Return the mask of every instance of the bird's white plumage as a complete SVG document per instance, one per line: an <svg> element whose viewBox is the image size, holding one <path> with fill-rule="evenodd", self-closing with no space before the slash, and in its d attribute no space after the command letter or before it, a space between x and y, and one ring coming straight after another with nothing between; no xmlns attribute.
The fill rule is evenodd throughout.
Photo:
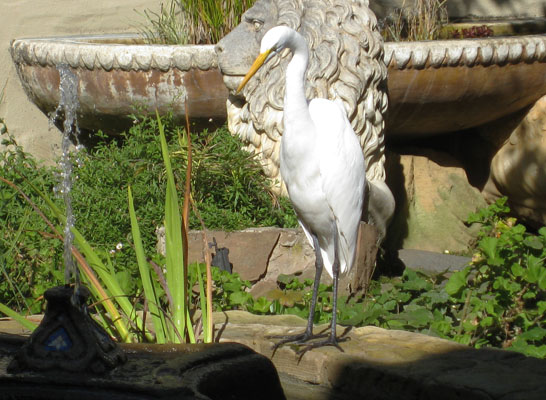
<svg viewBox="0 0 546 400"><path fill-rule="evenodd" d="M334 261L334 219L339 233L339 246L340 272L343 273L352 267L355 255L358 228L361 217L365 179L365 169L364 158L357 138L341 106L333 101L322 99L314 99L309 104L309 113L312 124L305 127L313 138L305 143L305 155L291 161L287 160L286 154L294 144L291 139L284 142L281 148L281 174L286 183L290 198L307 237L312 245L311 231L317 235L326 270L332 277L332 265ZM290 132L284 132L283 141Z"/></svg>
<svg viewBox="0 0 546 400"><path fill-rule="evenodd" d="M240 86L241 89L261 65L285 48L290 48L293 57L287 67L283 115L284 130L280 149L280 165L281 175L286 185L290 199L309 241L313 245L312 234L317 237L325 268L332 277L332 266L334 262L334 238L336 226L339 234L339 250L340 272L345 272L351 268L355 257L358 228L361 219L365 180L365 161L359 142L351 126L341 102L317 98L309 102L305 97L305 74L309 55L308 47L303 37L294 30L284 26L278 26L269 30L264 36L261 43L261 53Z"/></svg>
<svg viewBox="0 0 546 400"><path fill-rule="evenodd" d="M334 259L334 229L336 225L339 233L339 248L340 272L343 273L352 267L355 255L358 227L361 219L365 180L365 164L362 150L341 103L325 99L313 99L309 103L305 97L304 80L308 57L308 49L305 41L301 35L286 27L276 27L267 32L262 42L262 52L273 49L277 52L288 46L292 51L293 56L286 73L286 89L284 103L284 131L281 146L281 175L286 184L289 196L303 228L312 245L311 232L317 236L325 268L331 276Z"/></svg>

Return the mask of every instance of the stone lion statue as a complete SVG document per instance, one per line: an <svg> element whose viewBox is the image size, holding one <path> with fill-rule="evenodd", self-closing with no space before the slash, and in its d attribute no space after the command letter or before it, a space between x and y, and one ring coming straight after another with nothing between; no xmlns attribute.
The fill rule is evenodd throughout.
<svg viewBox="0 0 546 400"><path fill-rule="evenodd" d="M509 121L503 119L495 122L488 127L483 128L481 134L493 143L494 155L491 162L489 178L483 190L484 196L489 203L503 196L508 196L508 204L513 212L529 224L537 228L546 225L546 205L544 201L546 197L546 96L542 96L533 106L520 121L517 117L511 117Z"/></svg>
<svg viewBox="0 0 546 400"><path fill-rule="evenodd" d="M306 98L325 98L341 100L353 127L360 140L367 166L367 193L365 218L377 227L380 241L384 238L388 223L394 211L394 198L385 183L384 127L387 104L386 84L387 70L383 60L383 43L377 27L377 21L366 0L260 0L243 15L241 23L216 46L219 65L230 93L227 105L229 131L243 138L246 148L260 159L266 174L276 182L276 193L287 194L279 172L279 160L280 142L283 132L283 107L285 70L290 58L287 50L271 61L269 66L260 70L246 86L241 96L235 94L236 88L258 54L262 37L271 28L278 25L286 25L300 32L307 40L310 50L309 66L307 71Z"/></svg>

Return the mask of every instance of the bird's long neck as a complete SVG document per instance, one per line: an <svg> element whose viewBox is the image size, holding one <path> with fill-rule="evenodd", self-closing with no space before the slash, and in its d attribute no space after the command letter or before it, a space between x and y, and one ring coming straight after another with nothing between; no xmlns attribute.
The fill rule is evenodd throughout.
<svg viewBox="0 0 546 400"><path fill-rule="evenodd" d="M306 43L302 36L297 34L289 47L293 55L292 59L288 65L286 71L285 93L284 102L284 108L285 128L288 124L285 121L301 121L309 117L308 103L305 94L305 89L304 85L305 79L305 74L308 64L308 48Z"/></svg>

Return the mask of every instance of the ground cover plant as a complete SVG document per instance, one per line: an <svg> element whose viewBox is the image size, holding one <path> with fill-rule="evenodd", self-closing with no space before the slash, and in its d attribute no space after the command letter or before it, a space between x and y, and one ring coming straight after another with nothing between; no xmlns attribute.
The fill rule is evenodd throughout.
<svg viewBox="0 0 546 400"><path fill-rule="evenodd" d="M385 328L409 330L452 340L478 348L493 347L513 350L535 357L546 358L546 265L546 227L540 228L536 234L528 233L525 227L509 216L509 209L504 198L468 218L468 222L482 224L471 264L460 271L450 274L429 275L406 269L401 277L390 278L381 277L373 282L366 295L339 300L339 324L357 326L374 325ZM261 313L266 312L295 314L305 318L308 312L311 295L312 280L301 282L293 277L280 277L281 289L270 292L267 299L249 300L248 311ZM319 303L315 316L315 323L329 322L332 303L332 286L321 285L319 291Z"/></svg>
<svg viewBox="0 0 546 400"><path fill-rule="evenodd" d="M476 347L501 347L542 358L546 358L546 330L544 319L546 308L546 226L532 233L510 216L505 198L469 217L468 223L479 223L482 227L474 249L473 262L461 271L431 276L407 269L399 278L380 277L372 283L367 294L339 300L338 320L341 324L358 326L373 325L388 328L410 330L453 340ZM134 314L143 292L141 263L156 269L157 277L147 283L155 293L157 305L165 306L168 296L161 283L161 267L166 260L155 252L155 235L151 233L147 241L145 232L153 231L164 218L165 204L161 183L168 180L162 158L167 151L174 167L170 192L183 193L185 177L184 135L167 119L171 137L170 146L161 144L153 132L162 130L157 119L141 118L123 139L104 142L88 153L80 153L81 175L77 182L87 189L75 210L81 209L80 223L88 236L97 235L98 244L88 240L79 231L76 240L89 265L100 265L101 279L115 281L117 286L111 296L116 299L126 298L123 313ZM52 206L38 191L52 193L58 181L55 169L40 166L18 146L8 132L4 132L0 194L0 218L5 222L0 228L1 302L24 313L39 312L41 308L40 295L46 288L62 283L62 241L54 230L49 230L36 210L59 208L62 202ZM219 143L215 141L223 131L195 135L195 152L192 196L198 205L224 203L237 222L248 210L236 208L247 200L253 203L263 194L267 204L272 204L270 195L259 185L256 194L246 185L221 180L238 171L231 147L229 132ZM260 314L293 314L306 317L311 297L311 280L301 282L293 277L280 276L278 289L264 297L253 298L248 290L252 285L238 276L212 268L212 307L216 310L241 309ZM188 265L188 300L194 310L204 307L203 264ZM332 304L332 288L321 284L315 323L329 322ZM143 327L143 319L124 329L137 335L132 340L156 340ZM244 222L268 221L276 213L258 206ZM220 160L225 153L230 153L227 164L217 170L206 163ZM296 223L293 214L280 212L277 221ZM121 227L115 218L124 213L126 222L133 226ZM207 223L214 225L221 213L213 211ZM133 253L133 245L141 250L138 264ZM102 236L115 229L119 229L107 242ZM31 209L21 191L37 206ZM198 194L197 185L212 189ZM20 188L18 192L4 182L10 182ZM152 310L149 304L140 307L141 311ZM254 170L242 163L239 170ZM248 182L242 174L235 182ZM128 208L127 189L132 189ZM161 210L154 215L153 203ZM57 210L57 218L61 218L62 212ZM204 206L203 219L208 212Z"/></svg>
<svg viewBox="0 0 546 400"><path fill-rule="evenodd" d="M241 15L252 6L255 0L169 0L168 4L161 4L159 13L149 10L143 11L147 22L140 27L140 32L150 43L169 44L212 44L217 42L239 24Z"/></svg>
<svg viewBox="0 0 546 400"><path fill-rule="evenodd" d="M154 258L156 240L155 229L162 224L164 217L164 196L166 180L158 133L158 123L155 118L135 117L135 125L112 141L104 135L94 147L79 153L74 163L76 177L72 193L77 227L82 235L103 261L114 268L125 293L136 293L141 289L134 250L131 244L131 227L127 202L127 187L131 186L134 198L135 213L138 217L145 253ZM247 153L241 150L238 140L223 128L212 132L205 131L192 134L193 148L192 198L207 228L212 229L234 230L254 226L295 226L296 220L287 199L278 199L268 190L269 185L258 163ZM23 312L32 313L40 312L43 305L40 297L45 289L62 283L62 244L48 230L43 221L20 195L10 186L2 184L0 188L0 217L4 223L0 225L0 257L3 279L0 279L0 302ZM5 146L1 153L2 177L17 184L40 209L45 210L49 207L33 188L48 194L60 209L63 203L53 195L59 178L57 168L41 166L18 146L6 131L2 136ZM163 119L178 192L183 193L187 160L184 137L172 119L168 117ZM201 229L201 223L193 210L189 220L189 229Z"/></svg>

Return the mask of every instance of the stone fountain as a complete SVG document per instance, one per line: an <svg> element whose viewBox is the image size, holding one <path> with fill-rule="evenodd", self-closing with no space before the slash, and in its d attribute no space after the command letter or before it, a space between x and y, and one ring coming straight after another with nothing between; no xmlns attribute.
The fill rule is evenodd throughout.
<svg viewBox="0 0 546 400"><path fill-rule="evenodd" d="M75 265L72 255L74 237L71 230L75 223L71 205L72 169L71 139L78 143L79 124L77 111L81 106L78 95L82 87L87 88L87 84L67 63L57 63L46 73L59 75L56 92L60 94L51 113L52 121L63 125L62 158L60 163L62 179L58 190L63 196L66 212L64 235L65 285L49 289L44 294L47 304L45 315L40 324L27 339L0 335L0 382L2 397L36 399L64 398L68 393L83 399L102 398L122 399L133 398L222 399L226 398L251 399L259 398L285 399L276 370L271 361L243 345L232 343L201 345L143 346L119 346L110 336L89 314L87 300L91 292L80 283L79 270ZM37 82L44 83L43 77L37 76ZM45 81L45 88L52 82Z"/></svg>
<svg viewBox="0 0 546 400"><path fill-rule="evenodd" d="M465 48L442 43L418 43L414 47L395 44L386 44L384 60L388 67L391 115L387 121L387 135L400 138L430 136L491 123L529 107L546 92L544 85L545 35L528 36L522 41L467 41ZM216 103L224 105L228 92L222 87L220 95L211 95L204 83L221 79L211 46L204 46L212 61L200 64L201 58L188 46L190 56L175 46L139 46L127 35L122 43L112 43L113 38L94 37L17 40L12 43L12 53L21 80L31 99L46 113L52 112L59 100L57 88L60 80L56 67L59 63L69 65L80 82L78 93L81 107L78 113L81 128L94 129L125 117L127 121L135 103L164 111L176 99L188 94L190 115L222 118L224 114L214 111ZM224 398L226 394L224 388L242 379L236 372L237 366L246 366L253 372L243 378L249 398L265 398L264 393L280 399L278 379L270 364L245 347L231 345L220 347L212 346L176 346L153 347L120 346L128 361L101 374L100 366L84 379L66 371L47 373L21 369L22 356L17 357L11 374L0 374L0 381L7 394L17 397L57 397L68 391L83 398L139 398L169 396L179 390L179 398ZM320 354L323 361L315 379L322 373L341 391L353 396L367 389L378 376L386 382L402 381L416 399L422 391L420 384L428 375L400 361L407 358L409 335L395 331L391 336L397 344L373 348L368 352L369 363L347 359L340 361L328 353ZM466 367L478 365L480 371L490 370L491 362L487 357L485 364L476 363L458 346L453 346L457 356L449 359L447 364ZM0 365L5 366L6 354L10 358L26 345L17 337L2 342ZM425 393L439 396L454 387L451 383L441 380L453 374L445 373L440 380L426 383ZM531 362L511 355L499 357L495 354L492 358L500 360L495 371L505 372L504 367L515 360L526 364L529 371L543 371ZM261 339L265 334L261 327L255 333L245 336L236 331L233 337L264 348L271 345ZM388 353L395 346L399 352L378 374L372 365L384 362L377 354ZM46 336L53 341L36 341L59 350L68 342L61 336ZM482 71L472 87L460 87L457 83L469 76L472 71ZM478 389L454 385L465 396L472 390L476 399L486 393L478 383ZM355 343L358 336L370 338L370 345L382 333L355 331ZM508 76L509 90L498 92L495 82ZM427 99L433 96L439 104L432 119ZM435 373L444 363L433 356L428 359ZM272 377L269 389L257 379L266 374ZM309 370L291 362L287 367L304 374ZM143 90L129 82L133 79L147 82ZM242 387L235 385L235 397L244 398ZM536 73L533 84L525 81L525 74ZM223 361L207 368L210 357L218 358ZM102 94L93 94L88 88L106 88ZM249 334L248 323L241 323L241 331ZM363 370L370 373L366 382L360 380ZM117 102L118 95L130 101L124 105ZM426 341L431 347L444 349L443 345ZM249 392L246 384L250 381L258 382ZM204 103L206 114L200 114L198 105ZM192 103L196 97L204 94L206 99ZM200 71L211 72L204 78L199 78ZM495 102L496 106L484 105L484 100ZM122 74L117 78L108 78L107 74ZM143 49L149 47L152 52L145 55ZM111 112L106 98L114 104ZM464 107L458 113L452 110L459 106ZM174 111L183 117L183 108ZM113 358L123 362L115 351ZM524 74L516 72L521 64ZM235 314L226 316L237 321ZM291 357L290 349L282 349ZM182 362L180 354L188 355ZM334 360L333 365L323 360ZM511 97L516 92L524 94ZM408 381L408 372L413 374Z"/></svg>
<svg viewBox="0 0 546 400"><path fill-rule="evenodd" d="M546 153L541 135L521 139L521 130L517 140L509 138L517 124L508 132L501 132L506 123L491 130L491 124L497 124L505 118L522 120L526 113L546 92L546 34L534 34L521 36L397 43L385 42L384 61L388 68L389 113L386 118L386 139L408 143L419 139L451 133L485 128L493 145L487 157L491 160L495 154L522 154L521 147L513 146L516 142L535 149L537 159L542 159ZM132 122L130 115L139 107L151 112L157 108L162 113L172 110L177 118L183 119L186 95L190 116L197 118L212 118L218 121L225 120L228 92L223 84L213 46L172 46L146 45L135 35L97 35L22 39L12 41L11 52L22 84L30 99L45 113L53 112L59 99L59 74L54 65L61 63L69 65L81 82L78 94L80 107L77 111L81 130L102 129L108 131L128 127ZM526 190L525 199L520 196L521 188L506 183L507 172L498 172L500 166L521 164L521 159L502 161L496 159L487 192L491 200L503 194L515 199L512 206L537 224L546 222L545 212L540 205L540 195L545 189L537 178L536 189ZM504 143L510 143L509 151L499 151ZM536 164L542 175L543 167Z"/></svg>

